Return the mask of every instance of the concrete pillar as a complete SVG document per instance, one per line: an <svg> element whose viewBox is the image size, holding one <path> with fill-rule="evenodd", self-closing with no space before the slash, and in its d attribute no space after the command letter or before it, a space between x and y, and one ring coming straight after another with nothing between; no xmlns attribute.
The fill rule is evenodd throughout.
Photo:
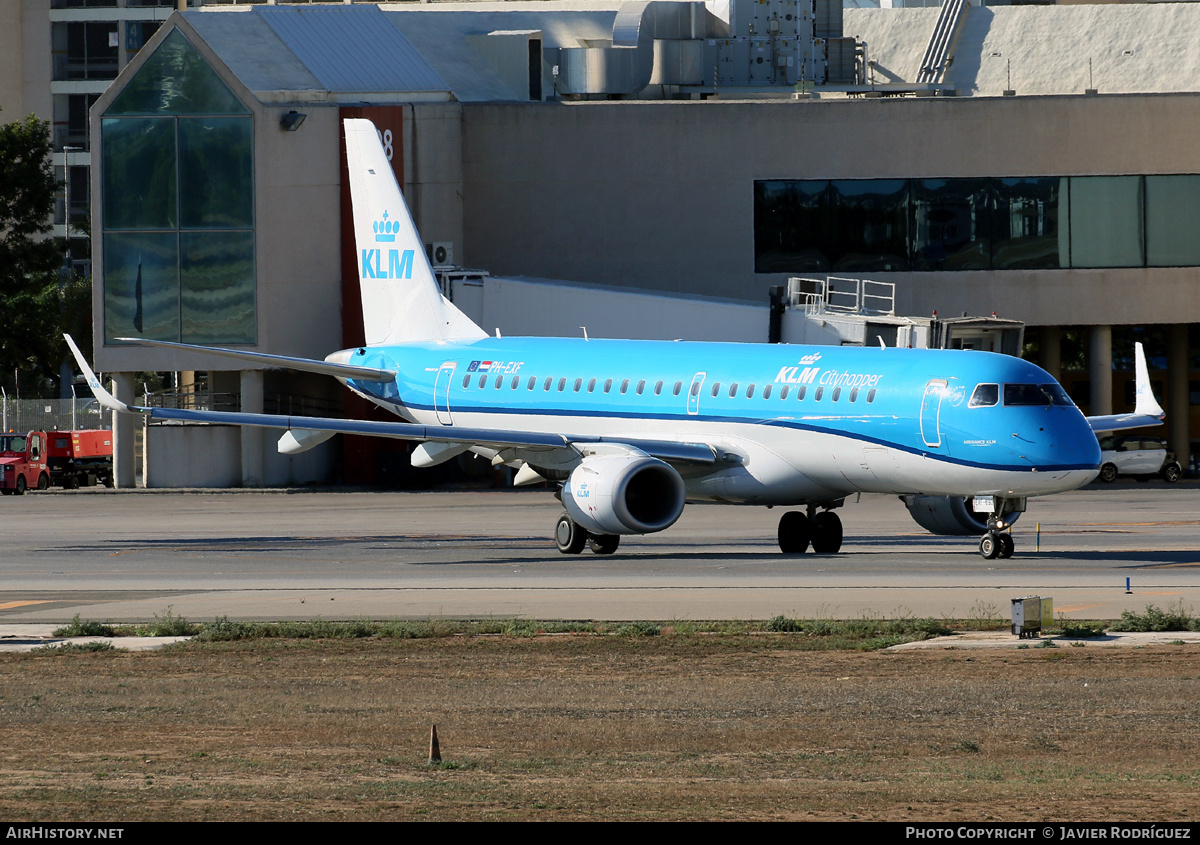
<svg viewBox="0 0 1200 845"><path fill-rule="evenodd" d="M241 453L242 487L261 487L264 483L263 430L256 427L242 426L241 431ZM263 372L259 370L245 370L240 372L241 411L245 413L263 413Z"/></svg>
<svg viewBox="0 0 1200 845"><path fill-rule="evenodd" d="M1090 351L1089 362L1090 384L1090 409L1089 414L1095 416L1112 414L1112 386L1113 382L1112 371L1112 337L1111 326L1092 326L1090 334Z"/></svg>
<svg viewBox="0 0 1200 845"><path fill-rule="evenodd" d="M1189 343L1189 324L1172 324L1168 331L1168 362L1167 401L1166 406L1170 448L1174 450L1178 459L1186 472L1189 468L1190 438Z"/></svg>
<svg viewBox="0 0 1200 845"><path fill-rule="evenodd" d="M1039 330L1040 336L1041 366L1057 380L1061 378L1061 348L1062 332L1060 326L1041 326Z"/></svg>
<svg viewBox="0 0 1200 845"><path fill-rule="evenodd" d="M141 419L133 415L113 413L114 482L117 488L134 488L136 484L136 448L135 444L136 426L141 424ZM119 400L128 404L135 403L135 372L111 373L111 393Z"/></svg>

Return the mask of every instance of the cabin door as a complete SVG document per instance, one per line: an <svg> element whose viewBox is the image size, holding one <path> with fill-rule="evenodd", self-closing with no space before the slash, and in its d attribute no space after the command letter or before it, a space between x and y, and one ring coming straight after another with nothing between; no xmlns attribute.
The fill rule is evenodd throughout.
<svg viewBox="0 0 1200 845"><path fill-rule="evenodd" d="M701 390L706 377L706 372L698 372L694 376L689 389L687 399L687 413L690 415L698 415L699 411L699 402Z"/></svg>
<svg viewBox="0 0 1200 845"><path fill-rule="evenodd" d="M939 425L941 404L949 382L945 379L931 379L926 386L923 395L920 416L921 437L925 445L931 447L937 447L941 445L941 438Z"/></svg>
<svg viewBox="0 0 1200 845"><path fill-rule="evenodd" d="M434 390L434 402L438 422L444 425L453 425L450 407L450 391L454 378L456 367L456 362L445 362L440 368L436 378Z"/></svg>

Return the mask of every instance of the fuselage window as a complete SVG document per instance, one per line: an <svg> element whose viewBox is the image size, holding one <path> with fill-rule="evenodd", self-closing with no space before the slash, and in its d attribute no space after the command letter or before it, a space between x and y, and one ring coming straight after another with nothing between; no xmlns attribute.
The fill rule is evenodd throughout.
<svg viewBox="0 0 1200 845"><path fill-rule="evenodd" d="M626 379L621 382L620 393L624 395L627 391L630 383L630 379Z"/></svg>
<svg viewBox="0 0 1200 845"><path fill-rule="evenodd" d="M713 398L717 397L720 389L720 382L714 382L711 389L711 394Z"/></svg>
<svg viewBox="0 0 1200 845"><path fill-rule="evenodd" d="M612 385L612 378L607 379L604 385L603 391L606 395L611 391Z"/></svg>
<svg viewBox="0 0 1200 845"><path fill-rule="evenodd" d="M517 389L520 380L520 376L513 376L511 383L511 389Z"/></svg>
<svg viewBox="0 0 1200 845"><path fill-rule="evenodd" d="M565 377L561 377L558 383L558 391L562 393L565 389L567 381Z"/></svg>
<svg viewBox="0 0 1200 845"><path fill-rule="evenodd" d="M814 393L814 401L820 401L822 397L823 393L823 386L818 386Z"/></svg>
<svg viewBox="0 0 1200 845"><path fill-rule="evenodd" d="M996 384L979 384L976 387L968 403L968 407L988 407L997 405L999 400L999 386Z"/></svg>
<svg viewBox="0 0 1200 845"><path fill-rule="evenodd" d="M802 385L797 388L797 401L805 399L806 390L806 386Z"/></svg>
<svg viewBox="0 0 1200 845"><path fill-rule="evenodd" d="M855 387L851 389L849 396L849 402L855 402L859 391L859 387Z"/></svg>
<svg viewBox="0 0 1200 845"><path fill-rule="evenodd" d="M642 395L644 391L645 385L646 384L645 380L640 380L637 385L636 390L637 395Z"/></svg>
<svg viewBox="0 0 1200 845"><path fill-rule="evenodd" d="M738 391L738 383L735 382L731 384L729 392L729 398L735 398Z"/></svg>
<svg viewBox="0 0 1200 845"><path fill-rule="evenodd" d="M840 396L841 388L837 387L832 391L831 400L837 402Z"/></svg>
<svg viewBox="0 0 1200 845"><path fill-rule="evenodd" d="M869 391L867 395L867 402L871 403L874 401L876 393L876 389L872 388Z"/></svg>
<svg viewBox="0 0 1200 845"><path fill-rule="evenodd" d="M789 394L789 385L783 385L781 389L780 395L780 399L782 400L787 398Z"/></svg>
<svg viewBox="0 0 1200 845"><path fill-rule="evenodd" d="M701 387L701 383L697 381L693 383L689 394L693 397L698 397Z"/></svg>
<svg viewBox="0 0 1200 845"><path fill-rule="evenodd" d="M756 384L752 383L747 386L746 393L746 398L750 398L753 397L755 390L755 385Z"/></svg>
<svg viewBox="0 0 1200 845"><path fill-rule="evenodd" d="M595 378L590 379L588 384L587 391L590 393L594 392L597 382Z"/></svg>
<svg viewBox="0 0 1200 845"><path fill-rule="evenodd" d="M478 387L483 389L486 385L487 379L487 375L485 374L479 377Z"/></svg>
<svg viewBox="0 0 1200 845"><path fill-rule="evenodd" d="M582 378L577 378L574 383L573 388L574 392L579 392L581 389L583 383Z"/></svg>
<svg viewBox="0 0 1200 845"><path fill-rule="evenodd" d="M497 375L495 381L494 386L497 390L502 386L503 380L503 375Z"/></svg>
<svg viewBox="0 0 1200 845"><path fill-rule="evenodd" d="M543 387L544 391L550 391L553 380L552 377L547 377L544 382Z"/></svg>
<svg viewBox="0 0 1200 845"><path fill-rule="evenodd" d="M471 376L469 374L464 377L462 387L465 388L469 387L470 380Z"/></svg>
<svg viewBox="0 0 1200 845"><path fill-rule="evenodd" d="M677 381L674 386L673 391L673 396L679 396L682 386L682 382Z"/></svg>
<svg viewBox="0 0 1200 845"><path fill-rule="evenodd" d="M655 384L654 393L656 396L661 394L664 382L660 380Z"/></svg>
<svg viewBox="0 0 1200 845"><path fill-rule="evenodd" d="M528 380L527 385L527 390L531 391L534 390L536 383L536 377L531 376Z"/></svg>
<svg viewBox="0 0 1200 845"><path fill-rule="evenodd" d="M763 393L763 399L769 399L772 391L772 386L768 384L768 385L764 386Z"/></svg>

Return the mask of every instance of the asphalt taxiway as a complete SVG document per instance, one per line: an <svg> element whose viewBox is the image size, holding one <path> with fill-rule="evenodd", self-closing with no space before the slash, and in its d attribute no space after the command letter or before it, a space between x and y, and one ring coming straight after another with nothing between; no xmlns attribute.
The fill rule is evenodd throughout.
<svg viewBox="0 0 1200 845"><path fill-rule="evenodd" d="M913 522L895 496L865 496L840 510L847 540L838 555L783 557L774 540L780 509L689 505L676 526L658 535L624 538L615 556L563 556L549 539L560 507L545 491L399 493L276 491L53 491L0 500L4 539L0 554L0 624L48 624L71 620L141 621L167 610L199 622L220 616L249 620L388 618L702 619L792 617L928 616L958 618L986 615L1008 618L1010 599L1031 594L1053 597L1057 614L1072 618L1112 618L1147 605L1200 607L1200 485L1151 483L1102 486L1033 501L1014 528L1017 552L1011 560L983 561L972 538L931 536Z"/></svg>

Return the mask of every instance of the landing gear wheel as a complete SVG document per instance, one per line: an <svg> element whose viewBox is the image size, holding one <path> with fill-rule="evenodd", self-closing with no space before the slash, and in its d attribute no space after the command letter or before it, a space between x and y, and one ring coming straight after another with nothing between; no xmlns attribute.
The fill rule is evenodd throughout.
<svg viewBox="0 0 1200 845"><path fill-rule="evenodd" d="M833 554L839 552L843 538L843 528L839 517L831 511L827 511L817 514L812 521L812 534L811 539L813 551L820 554Z"/></svg>
<svg viewBox="0 0 1200 845"><path fill-rule="evenodd" d="M565 554L579 554L587 542L588 534L564 512L559 518L555 530L555 539L558 550Z"/></svg>
<svg viewBox="0 0 1200 845"><path fill-rule="evenodd" d="M793 511L783 514L780 519L777 533L779 547L784 554L802 554L808 549L811 532L811 523L805 513Z"/></svg>
<svg viewBox="0 0 1200 845"><path fill-rule="evenodd" d="M50 485L48 474L42 473L39 477L37 487L38 491L44 491L48 489Z"/></svg>
<svg viewBox="0 0 1200 845"><path fill-rule="evenodd" d="M992 560L996 558L1000 551L1000 546L997 535L993 534L989 532L982 537L979 544L979 552L982 557L987 560Z"/></svg>
<svg viewBox="0 0 1200 845"><path fill-rule="evenodd" d="M27 484L23 474L17 477L14 494L19 496L24 494L27 488Z"/></svg>
<svg viewBox="0 0 1200 845"><path fill-rule="evenodd" d="M1109 483L1115 481L1118 475L1118 471L1114 464L1106 463L1101 466L1099 476L1100 480Z"/></svg>
<svg viewBox="0 0 1200 845"><path fill-rule="evenodd" d="M614 553L617 549L621 538L617 535L588 535L588 545L592 552L598 555L609 555Z"/></svg>
<svg viewBox="0 0 1200 845"><path fill-rule="evenodd" d="M997 534L997 542L999 547L997 557L1001 559L1007 559L1011 558L1014 552L1015 546L1014 540L1010 534Z"/></svg>

